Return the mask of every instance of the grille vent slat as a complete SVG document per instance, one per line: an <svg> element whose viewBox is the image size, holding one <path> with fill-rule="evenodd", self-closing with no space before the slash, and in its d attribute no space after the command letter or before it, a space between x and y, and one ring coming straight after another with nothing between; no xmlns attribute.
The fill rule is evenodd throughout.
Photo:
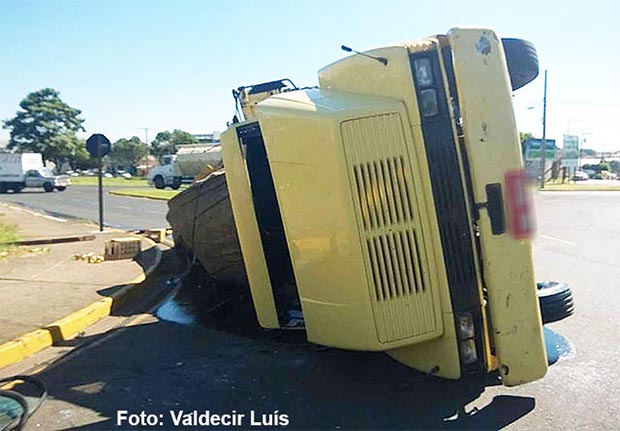
<svg viewBox="0 0 620 431"><path fill-rule="evenodd" d="M403 156L379 160L354 166L353 170L355 185L361 206L365 228L377 228L411 221L413 210L409 196L409 191L406 183L403 165L404 165Z"/></svg>
<svg viewBox="0 0 620 431"><path fill-rule="evenodd" d="M428 285L423 264L421 238L418 234L421 223L416 211L412 169L407 154L407 148L399 114L387 114L344 122L341 129L354 197L358 211L359 226L365 247L371 296L379 340L387 342L428 333L438 329L432 292Z"/></svg>

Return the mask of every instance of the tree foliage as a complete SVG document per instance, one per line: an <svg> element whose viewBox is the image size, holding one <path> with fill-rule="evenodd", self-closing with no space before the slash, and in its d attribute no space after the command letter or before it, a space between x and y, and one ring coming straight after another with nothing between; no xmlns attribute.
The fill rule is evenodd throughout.
<svg viewBox="0 0 620 431"><path fill-rule="evenodd" d="M83 130L82 124L84 120L79 117L81 110L71 107L61 100L59 91L49 88L44 89L28 94L20 103L20 109L12 119L4 120L3 128L10 129L10 136L9 149L15 149L19 152L33 152L42 153L44 160L52 160L58 167L62 162L72 160L79 146L79 141L76 136L76 132Z"/></svg>
<svg viewBox="0 0 620 431"><path fill-rule="evenodd" d="M528 132L519 132L519 136L521 145L522 153L526 152L525 151L525 142L528 140L533 138L533 137L532 133Z"/></svg>
<svg viewBox="0 0 620 431"><path fill-rule="evenodd" d="M179 145L196 144L197 140L190 133L176 129L171 132L167 131L158 133L155 138L151 143L151 154L158 157L168 154L176 154Z"/></svg>
<svg viewBox="0 0 620 431"><path fill-rule="evenodd" d="M130 139L123 138L113 143L111 153L111 158L116 162L122 165L130 167L135 174L135 169L141 159L148 155L148 148L146 144L141 141L138 137L135 136Z"/></svg>

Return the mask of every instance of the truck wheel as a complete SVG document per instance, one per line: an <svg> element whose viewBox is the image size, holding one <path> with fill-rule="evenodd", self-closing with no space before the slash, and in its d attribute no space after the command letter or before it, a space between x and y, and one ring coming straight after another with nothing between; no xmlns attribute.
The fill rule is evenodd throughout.
<svg viewBox="0 0 620 431"><path fill-rule="evenodd" d="M52 183L44 183L43 187L46 193L47 192L52 192L54 191L54 187Z"/></svg>
<svg viewBox="0 0 620 431"><path fill-rule="evenodd" d="M158 175L154 179L154 183L156 188L159 189L164 189L165 187L165 183L163 177Z"/></svg>
<svg viewBox="0 0 620 431"><path fill-rule="evenodd" d="M183 182L179 179L175 179L173 182L172 187L171 185L172 189L177 190L179 189L182 183Z"/></svg>
<svg viewBox="0 0 620 431"><path fill-rule="evenodd" d="M506 58L508 70L513 91L519 89L535 79L539 72L539 66L536 49L532 43L521 39L509 38L502 38L502 42Z"/></svg>
<svg viewBox="0 0 620 431"><path fill-rule="evenodd" d="M56 189L61 192L65 190L66 188L66 186L57 186Z"/></svg>
<svg viewBox="0 0 620 431"><path fill-rule="evenodd" d="M545 281L537 283L539 303L541 309L542 319L544 324L561 320L573 314L574 312L574 303L571 290L566 283Z"/></svg>

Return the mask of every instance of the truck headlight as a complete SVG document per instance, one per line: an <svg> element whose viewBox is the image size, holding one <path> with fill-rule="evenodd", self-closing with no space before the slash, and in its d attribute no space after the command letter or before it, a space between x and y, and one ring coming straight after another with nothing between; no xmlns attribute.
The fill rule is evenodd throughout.
<svg viewBox="0 0 620 431"><path fill-rule="evenodd" d="M468 339L473 338L475 334L474 327L473 317L471 313L460 313L456 315L457 330L458 334L460 340L464 340Z"/></svg>
<svg viewBox="0 0 620 431"><path fill-rule="evenodd" d="M421 114L426 117L437 115L438 111L437 93L435 89L425 89L420 92L420 101L419 105L421 110Z"/></svg>
<svg viewBox="0 0 620 431"><path fill-rule="evenodd" d="M414 61L414 71L417 84L421 87L424 86L429 86L433 84L433 77L430 59L426 58L421 58Z"/></svg>
<svg viewBox="0 0 620 431"><path fill-rule="evenodd" d="M460 348L461 360L465 365L469 365L474 363L478 360L477 355L475 342L473 339L469 339L460 342L459 347Z"/></svg>
<svg viewBox="0 0 620 431"><path fill-rule="evenodd" d="M478 361L475 339L475 331L473 315L470 313L455 313L456 329L458 338L461 361L464 365L470 365Z"/></svg>

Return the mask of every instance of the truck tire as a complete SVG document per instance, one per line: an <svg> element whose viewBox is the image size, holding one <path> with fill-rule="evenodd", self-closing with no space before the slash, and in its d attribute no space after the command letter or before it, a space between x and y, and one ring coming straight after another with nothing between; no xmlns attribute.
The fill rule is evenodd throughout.
<svg viewBox="0 0 620 431"><path fill-rule="evenodd" d="M156 188L159 189L164 189L166 185L165 186L165 182L162 176L158 175L154 178L154 183Z"/></svg>
<svg viewBox="0 0 620 431"><path fill-rule="evenodd" d="M45 183L44 183L43 187L46 193L47 192L52 192L54 191L54 187L52 183L47 182Z"/></svg>
<svg viewBox="0 0 620 431"><path fill-rule="evenodd" d="M539 72L539 66L536 49L532 43L526 40L511 38L502 38L502 43L506 57L507 65L513 91L518 89L524 86L536 78Z"/></svg>
<svg viewBox="0 0 620 431"><path fill-rule="evenodd" d="M559 321L573 314L574 312L574 303L571 290L567 284L558 282L547 281L537 283L539 303L541 309L542 319L544 324Z"/></svg>
<svg viewBox="0 0 620 431"><path fill-rule="evenodd" d="M61 192L65 190L66 188L66 186L57 186L56 189Z"/></svg>
<svg viewBox="0 0 620 431"><path fill-rule="evenodd" d="M172 189L177 190L181 187L182 182L180 178L175 178L171 187Z"/></svg>

